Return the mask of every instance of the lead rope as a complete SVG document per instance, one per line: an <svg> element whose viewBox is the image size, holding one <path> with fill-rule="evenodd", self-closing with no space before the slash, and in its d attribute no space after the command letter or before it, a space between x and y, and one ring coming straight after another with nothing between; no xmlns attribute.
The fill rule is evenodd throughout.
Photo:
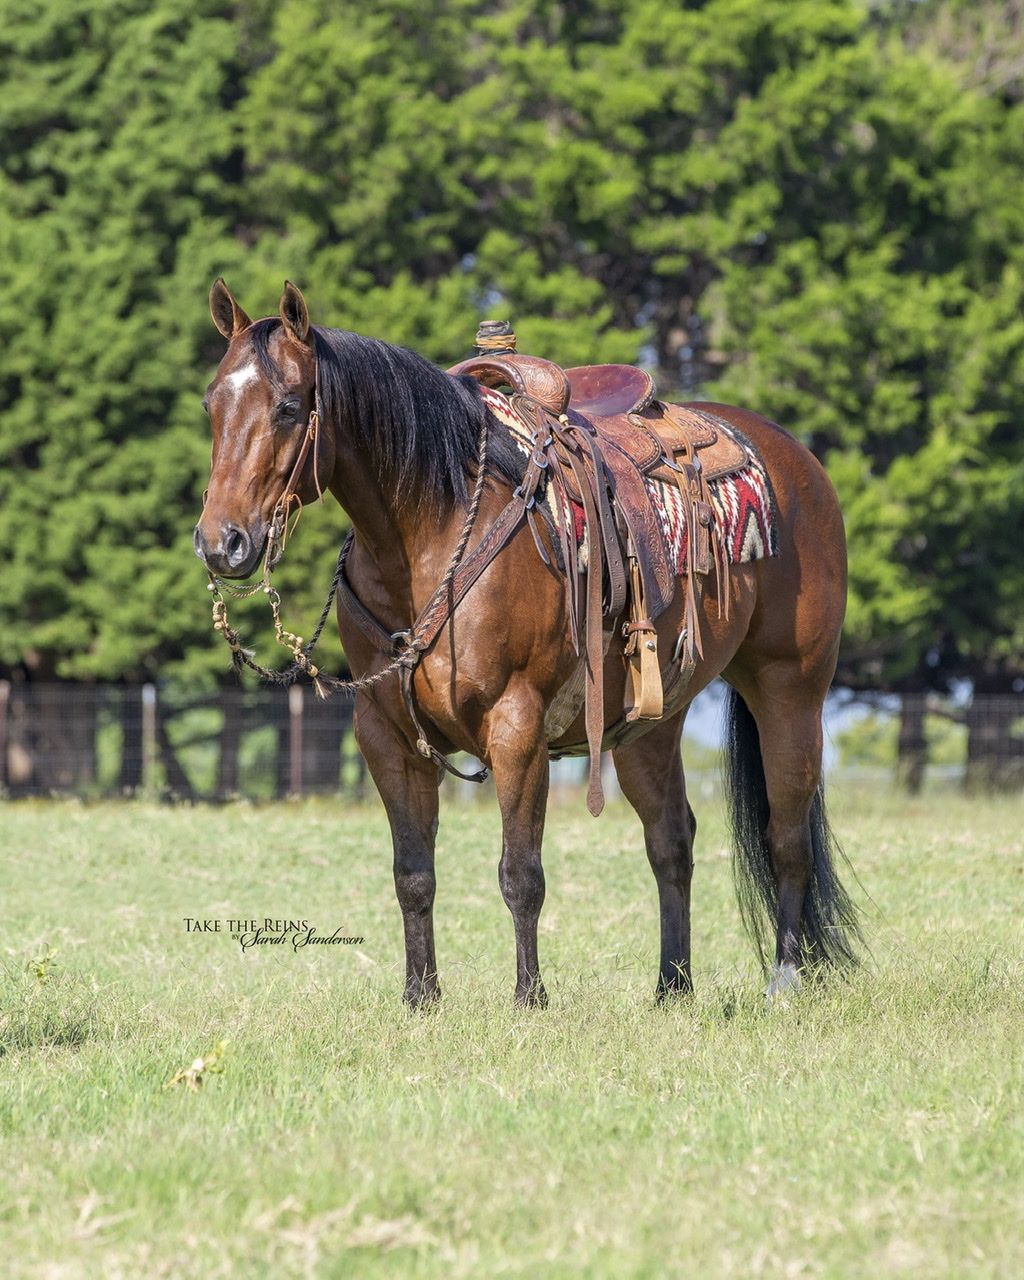
<svg viewBox="0 0 1024 1280"><path fill-rule="evenodd" d="M407 631L395 633L393 640L398 651L392 661L376 673L355 680L325 675L311 660L311 655L321 635L342 578L345 564L355 535L351 531L340 549L332 583L314 632L308 641L284 628L281 618L281 599L271 580L272 559L279 542L283 550L288 535L287 510L296 494L286 494L278 503L271 523L260 582L237 586L209 573L214 629L221 633L232 652L232 663L237 671L246 666L270 684L289 686L303 673L310 677L318 697L325 698L338 691L356 692L374 687L402 668L410 669L409 689L406 697L420 741L426 744L422 729L411 705L411 671L419 662L424 650L417 645L416 623ZM252 650L245 648L238 632L230 623L224 591L236 599L246 599L262 591L267 596L273 617L276 641L293 653L292 663L282 671L268 668L256 662ZM478 445L476 482L461 534L446 573L420 616L426 615L434 604L450 591L455 572L462 559L478 514L485 484L489 440L488 423L485 417ZM436 753L447 768L451 769L440 753Z"/></svg>

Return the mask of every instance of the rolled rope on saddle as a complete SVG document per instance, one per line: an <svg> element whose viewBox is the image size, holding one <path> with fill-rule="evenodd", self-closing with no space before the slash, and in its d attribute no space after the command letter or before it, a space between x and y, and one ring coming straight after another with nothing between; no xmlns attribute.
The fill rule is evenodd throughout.
<svg viewBox="0 0 1024 1280"><path fill-rule="evenodd" d="M509 321L488 320L480 323L475 340L477 355L498 354L512 354L516 352L517 338Z"/></svg>

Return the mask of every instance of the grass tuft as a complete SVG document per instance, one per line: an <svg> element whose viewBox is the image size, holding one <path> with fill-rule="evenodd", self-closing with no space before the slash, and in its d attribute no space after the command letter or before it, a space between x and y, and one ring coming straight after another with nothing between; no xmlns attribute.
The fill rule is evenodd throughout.
<svg viewBox="0 0 1024 1280"><path fill-rule="evenodd" d="M0 1057L20 1050L47 1049L76 1049L97 1034L100 1025L99 996L95 984L84 975L54 969L54 952L49 951L43 956L19 965L8 963L0 966Z"/></svg>

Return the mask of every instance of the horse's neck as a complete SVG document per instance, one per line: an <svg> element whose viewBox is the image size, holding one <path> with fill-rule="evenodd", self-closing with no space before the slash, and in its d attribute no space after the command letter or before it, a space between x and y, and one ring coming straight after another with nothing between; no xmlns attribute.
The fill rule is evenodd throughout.
<svg viewBox="0 0 1024 1280"><path fill-rule="evenodd" d="M351 520L356 536L357 549L353 565L360 579L360 595L364 589L372 593L365 603L383 619L410 620L440 581L464 524L465 512L458 508L440 519L412 501L399 506L392 495L383 492L378 478L363 461L339 453L330 489Z"/></svg>

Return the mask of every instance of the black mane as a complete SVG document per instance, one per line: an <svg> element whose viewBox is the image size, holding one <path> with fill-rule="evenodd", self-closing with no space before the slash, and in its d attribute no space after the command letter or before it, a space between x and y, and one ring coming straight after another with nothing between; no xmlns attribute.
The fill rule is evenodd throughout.
<svg viewBox="0 0 1024 1280"><path fill-rule="evenodd" d="M492 418L481 398L479 385L471 378L454 379L411 350L343 330L312 326L321 408L325 420L342 425L373 460L380 480L387 486L398 510L416 501L439 515L468 499L467 478L475 466L481 429L486 418L492 421L488 452L488 471L515 485L522 477L525 460L506 429ZM253 323L250 332L258 364L266 375L280 384L281 372L269 354L269 339L282 321L270 317Z"/></svg>

